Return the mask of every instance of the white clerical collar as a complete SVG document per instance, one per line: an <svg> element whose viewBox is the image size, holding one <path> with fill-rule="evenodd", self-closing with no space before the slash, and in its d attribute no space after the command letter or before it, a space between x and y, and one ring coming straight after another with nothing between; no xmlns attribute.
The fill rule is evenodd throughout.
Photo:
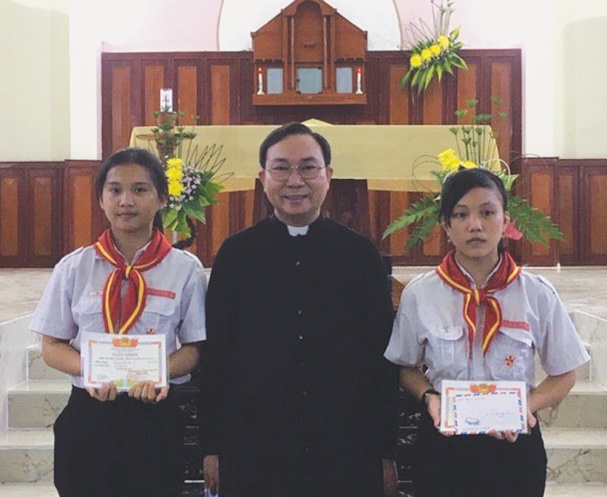
<svg viewBox="0 0 607 497"><path fill-rule="evenodd" d="M307 234L309 229L309 225L299 227L287 225L288 230L289 234L293 237L299 236L303 236Z"/></svg>

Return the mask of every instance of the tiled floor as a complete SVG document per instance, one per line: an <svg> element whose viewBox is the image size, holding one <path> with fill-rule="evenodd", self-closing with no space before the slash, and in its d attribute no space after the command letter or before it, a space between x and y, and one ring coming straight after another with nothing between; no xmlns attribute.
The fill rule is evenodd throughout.
<svg viewBox="0 0 607 497"><path fill-rule="evenodd" d="M526 269L544 276L554 284L566 305L571 310L581 310L590 314L607 319L607 267L601 266L588 266L586 267L563 267L559 269L554 267L530 268ZM35 308L37 302L51 273L51 269L0 269L0 323L5 322L32 312ZM416 275L431 270L431 267L393 267L393 276L404 283Z"/></svg>

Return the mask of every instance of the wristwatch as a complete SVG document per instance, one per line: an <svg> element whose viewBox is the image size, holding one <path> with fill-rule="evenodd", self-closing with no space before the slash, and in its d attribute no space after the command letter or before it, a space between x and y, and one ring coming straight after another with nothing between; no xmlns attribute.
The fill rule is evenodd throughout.
<svg viewBox="0 0 607 497"><path fill-rule="evenodd" d="M428 396L433 395L441 396L439 392L432 388L429 388L423 392L420 398L422 404L427 405L426 401Z"/></svg>

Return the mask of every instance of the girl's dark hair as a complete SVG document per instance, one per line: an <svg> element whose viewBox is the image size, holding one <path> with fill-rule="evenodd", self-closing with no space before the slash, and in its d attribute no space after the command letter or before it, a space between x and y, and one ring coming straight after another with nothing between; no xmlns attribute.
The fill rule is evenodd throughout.
<svg viewBox="0 0 607 497"><path fill-rule="evenodd" d="M95 189L98 200L101 199L108 172L114 167L124 165L136 164L147 170L159 196L168 200L168 182L165 173L164 166L157 156L146 150L139 148L125 148L114 153L103 162L96 177L95 184ZM154 221L154 227L162 230L162 220L160 212L157 212Z"/></svg>
<svg viewBox="0 0 607 497"><path fill-rule="evenodd" d="M502 181L499 177L486 169L478 168L472 168L470 169L462 169L448 176L444 183L442 188L439 215L439 221L444 221L447 226L451 226L451 218L454 208L463 196L464 196L471 190L475 188L482 188L493 189L501 195L503 211L507 211L508 207L508 194ZM501 240L497 248L500 252L504 250L504 246Z"/></svg>

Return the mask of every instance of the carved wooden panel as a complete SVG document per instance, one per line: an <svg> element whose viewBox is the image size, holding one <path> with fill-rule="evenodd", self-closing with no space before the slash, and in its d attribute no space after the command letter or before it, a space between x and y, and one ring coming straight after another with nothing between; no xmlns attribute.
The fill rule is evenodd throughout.
<svg viewBox="0 0 607 497"><path fill-rule="evenodd" d="M63 241L65 253L69 252L79 247L89 245L94 242L108 225L97 199L95 189L95 179L100 165L100 161L68 161L65 168L64 179L64 190L66 194L64 201L64 237Z"/></svg>
<svg viewBox="0 0 607 497"><path fill-rule="evenodd" d="M565 265L572 264L579 264L580 250L580 222L578 222L579 208L580 202L578 193L579 191L579 179L578 168L571 165L559 164L558 169L556 203L558 215L555 220L564 236L564 240L558 243L558 262Z"/></svg>
<svg viewBox="0 0 607 497"><path fill-rule="evenodd" d="M53 234L53 211L47 207L53 206L53 188L57 183L54 178L39 172L34 172L30 177L29 193L31 196L33 207L32 212L34 217L37 221L32 227L31 240L31 252L33 256L47 257L53 255L53 235L58 236L59 233Z"/></svg>
<svg viewBox="0 0 607 497"><path fill-rule="evenodd" d="M218 125L225 125L230 124L230 104L231 100L230 87L230 66L224 65L211 65L211 95L213 96L211 106L211 124Z"/></svg>
<svg viewBox="0 0 607 497"><path fill-rule="evenodd" d="M111 92L112 97L111 102L111 121L113 124L111 128L111 143L114 150L122 148L128 144L130 139L130 130L134 125L131 116L131 110L132 104L131 94L133 89L132 72L132 68L127 65L122 67L117 67L111 74Z"/></svg>
<svg viewBox="0 0 607 497"><path fill-rule="evenodd" d="M409 124L409 93L403 90L401 82L403 75L403 67L400 65L389 65L390 86L389 93L390 97L389 116L389 124Z"/></svg>
<svg viewBox="0 0 607 497"><path fill-rule="evenodd" d="M154 111L160 110L161 106L160 97L160 90L165 87L165 74L166 70L165 65L155 63L145 64L143 68L144 90L144 114L146 125L155 125Z"/></svg>
<svg viewBox="0 0 607 497"><path fill-rule="evenodd" d="M0 266L9 267L49 267L55 264L61 256L62 245L61 234L61 217L62 213L61 194L62 163L49 162L49 163L32 162L28 163L18 163L0 164Z"/></svg>
<svg viewBox="0 0 607 497"><path fill-rule="evenodd" d="M0 260L6 261L17 258L19 254L19 232L20 221L24 220L19 218L26 213L24 207L21 203L21 197L19 194L20 186L24 180L24 170L20 171L15 168L8 169L8 165L5 169L0 169Z"/></svg>
<svg viewBox="0 0 607 497"><path fill-rule="evenodd" d="M177 68L177 108L186 114L179 119L180 124L185 125L195 124L194 116L197 116L198 102L198 69L196 65L179 64Z"/></svg>
<svg viewBox="0 0 607 497"><path fill-rule="evenodd" d="M607 189L607 174L605 165L594 165L590 160L588 165L584 165L582 181L584 193L583 201L584 203L583 210L586 220L582 234L582 263L593 264L607 264L607 197L605 193Z"/></svg>

